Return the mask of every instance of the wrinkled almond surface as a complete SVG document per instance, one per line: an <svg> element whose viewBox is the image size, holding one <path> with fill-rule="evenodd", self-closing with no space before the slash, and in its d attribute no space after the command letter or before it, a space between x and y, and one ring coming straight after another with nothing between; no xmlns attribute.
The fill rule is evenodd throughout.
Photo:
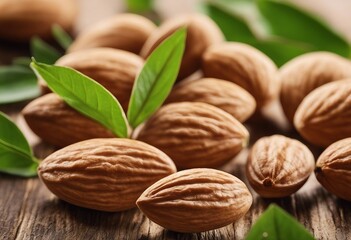
<svg viewBox="0 0 351 240"><path fill-rule="evenodd" d="M138 54L146 40L156 27L149 19L135 14L120 14L97 23L94 25L88 28L80 34L72 44L68 50L70 52L90 48L103 47L114 48L123 50Z"/></svg>
<svg viewBox="0 0 351 240"><path fill-rule="evenodd" d="M273 136L261 138L253 146L249 155L246 170L246 174L250 184L257 193L263 197L271 198L284 197L291 195L301 188L313 171L314 167L314 157L308 148L300 142L296 140L279 135L273 135Z"/></svg>
<svg viewBox="0 0 351 240"><path fill-rule="evenodd" d="M137 205L146 216L156 223L167 229L180 232L199 232L206 231L222 227L232 223L242 217L249 209L252 203L252 197L245 184L234 176L219 170L201 168L181 171L164 178L155 183L142 194L137 201Z"/></svg>
<svg viewBox="0 0 351 240"><path fill-rule="evenodd" d="M249 118L254 112L256 107L255 99L245 90L237 85L228 81L211 78L204 78L193 81L185 81L175 86L168 98L167 103L188 101L189 102L203 102L217 107L229 113L234 117L241 122L243 122Z"/></svg>
<svg viewBox="0 0 351 240"><path fill-rule="evenodd" d="M298 108L294 118L294 124L299 133L307 140L315 145L327 147L329 145L343 138L351 137L351 79L338 81L326 84L316 89L306 96Z"/></svg>
<svg viewBox="0 0 351 240"><path fill-rule="evenodd" d="M316 52L302 55L294 59L287 63L280 69L278 74L281 85L280 98L283 109L286 116L291 123L293 122L294 115L300 103L302 102L303 98L316 88L330 82L343 79L351 76L351 62L335 54L327 52Z"/></svg>
<svg viewBox="0 0 351 240"><path fill-rule="evenodd" d="M249 92L254 97L259 108L278 96L279 84L276 78L277 69L274 63L264 54L258 50L248 45L241 43L231 43L223 43L212 46L204 53L202 67L205 77L212 77L227 80L237 84Z"/></svg>
<svg viewBox="0 0 351 240"><path fill-rule="evenodd" d="M95 138L108 138L115 137L111 132L95 121L81 114L69 106L60 98L55 93L50 93L34 100L25 107L22 111L22 113L28 125L34 133L40 137L44 141L56 146L62 147L84 140Z"/></svg>
<svg viewBox="0 0 351 240"><path fill-rule="evenodd" d="M149 119L138 135L138 139L148 143L160 149L172 158L178 168L215 167L222 165L233 158L247 145L249 134L245 127L231 115L220 109L205 103L191 102L183 102L165 105L155 114Z"/></svg>
<svg viewBox="0 0 351 240"><path fill-rule="evenodd" d="M52 154L40 163L38 172L41 179L52 193L61 199L75 205L92 209L112 212L125 210L135 207L135 202L144 190L159 179L176 172L174 164L168 156L159 150L147 144L138 141L127 139L92 139L71 145Z"/></svg>
<svg viewBox="0 0 351 240"><path fill-rule="evenodd" d="M346 200L351 201L351 142L351 138L346 138L330 145L321 155L317 160L315 174L319 182L330 192L341 198Z"/></svg>

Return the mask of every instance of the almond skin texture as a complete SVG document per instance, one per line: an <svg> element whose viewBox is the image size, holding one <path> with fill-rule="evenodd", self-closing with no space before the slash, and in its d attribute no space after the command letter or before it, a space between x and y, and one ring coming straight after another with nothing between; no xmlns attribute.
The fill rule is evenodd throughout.
<svg viewBox="0 0 351 240"><path fill-rule="evenodd" d="M174 164L168 156L159 150L147 144L138 141L127 139L118 139L91 139L71 145L52 154L40 163L38 170L39 176L49 190L59 198L72 204L78 206L98 210L112 212L127 210L135 207L135 202L142 192L153 183L164 177L176 172Z"/></svg>
<svg viewBox="0 0 351 240"><path fill-rule="evenodd" d="M318 87L330 82L351 77L351 63L350 61L335 54L327 52L316 52L302 55L294 59L287 63L279 70L278 77L281 83L280 99L282 107L287 118L292 123L296 111L305 96Z"/></svg>
<svg viewBox="0 0 351 240"><path fill-rule="evenodd" d="M44 38L51 38L51 31L52 25L57 24L64 28L66 30L70 30L74 23L78 11L77 0L16 0L0 0L0 38L11 41L20 42L29 41L31 37L36 36Z"/></svg>
<svg viewBox="0 0 351 240"><path fill-rule="evenodd" d="M341 198L351 202L351 142L351 138L346 138L330 145L320 156L317 161L316 165L315 174L319 182L330 192Z"/></svg>
<svg viewBox="0 0 351 240"><path fill-rule="evenodd" d="M118 15L104 20L88 28L80 34L72 44L68 50L70 52L84 49L100 47L116 48L138 54L140 51L144 43L152 32L155 30L156 26L148 19L139 15L133 14L120 14Z"/></svg>
<svg viewBox="0 0 351 240"><path fill-rule="evenodd" d="M110 138L115 137L111 132L95 121L81 114L69 106L54 93L51 93L34 100L25 107L22 111L22 113L28 125L36 135L46 142L59 147L64 147L73 143L93 138Z"/></svg>
<svg viewBox="0 0 351 240"><path fill-rule="evenodd" d="M306 96L298 108L294 118L294 124L299 133L307 140L313 144L319 146L326 147L335 142L344 138L351 137L351 88L351 79L338 81L326 84L316 89Z"/></svg>
<svg viewBox="0 0 351 240"><path fill-rule="evenodd" d="M156 47L164 40L181 27L186 27L187 31L186 46L181 65L178 77L178 80L184 79L200 69L202 54L210 45L224 41L223 35L218 27L211 19L204 15L192 14L173 18L164 22L158 29L151 34L142 49L140 55L146 59Z"/></svg>
<svg viewBox="0 0 351 240"><path fill-rule="evenodd" d="M296 140L279 135L275 135L268 137L264 137L258 140L251 149L246 167L246 174L250 184L252 187L260 196L268 198L277 198L289 196L301 188L313 171L315 163L313 154L311 152L304 144Z"/></svg>
<svg viewBox="0 0 351 240"><path fill-rule="evenodd" d="M118 99L124 110L127 110L131 93L135 78L143 66L144 62L142 58L132 53L120 50L108 48L94 48L71 53L60 58L56 63L56 65L61 66L70 67L97 81L113 94ZM41 79L40 84L43 93L50 92L45 82Z"/></svg>
<svg viewBox="0 0 351 240"><path fill-rule="evenodd" d="M255 98L258 108L262 108L261 107L277 97L279 89L279 83L276 78L277 69L274 63L264 54L258 50L246 44L238 43L221 43L208 48L203 57L202 71L204 72L205 77L212 77L230 81L238 85L246 90Z"/></svg>
<svg viewBox="0 0 351 240"><path fill-rule="evenodd" d="M184 170L171 175L160 180L151 186L141 195L137 201L137 205L142 212L149 218L156 223L167 229L179 232L202 232L223 227L234 222L243 216L249 209L252 203L252 196L244 183L234 176L219 170L200 168L198 169Z"/></svg>
<svg viewBox="0 0 351 240"><path fill-rule="evenodd" d="M233 158L247 145L249 134L245 127L231 115L220 109L205 103L185 102L165 105L151 117L140 131L138 139L156 147L164 152L173 159L176 165L179 169L202 167L219 167Z"/></svg>
<svg viewBox="0 0 351 240"><path fill-rule="evenodd" d="M247 91L235 84L224 80L209 78L205 78L193 81L184 81L177 85L172 91L166 102L168 103L177 102L182 102L186 101L191 102L203 102L217 107L227 112L241 122L243 122L249 118L254 112L256 107L256 103L254 99Z"/></svg>

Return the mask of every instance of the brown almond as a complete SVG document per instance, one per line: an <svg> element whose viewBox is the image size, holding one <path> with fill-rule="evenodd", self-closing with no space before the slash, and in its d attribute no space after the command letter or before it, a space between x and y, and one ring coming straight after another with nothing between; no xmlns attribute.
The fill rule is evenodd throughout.
<svg viewBox="0 0 351 240"><path fill-rule="evenodd" d="M285 114L289 121L293 124L293 119L296 111L305 96L318 87L330 82L343 79L351 76L351 63L350 61L335 54L327 52L316 52L302 55L288 62L279 70L278 77L281 83L280 100Z"/></svg>
<svg viewBox="0 0 351 240"><path fill-rule="evenodd" d="M120 50L109 48L95 48L74 52L66 55L60 58L56 63L56 65L61 66L70 67L88 76L101 84L117 98L125 111L127 110L131 93L135 79L140 70L143 66L144 62L142 58L132 53ZM41 79L40 83L43 94L44 93L50 92L45 82Z"/></svg>
<svg viewBox="0 0 351 240"><path fill-rule="evenodd" d="M274 198L286 197L294 193L301 188L313 171L315 163L314 162L314 157L310 150L302 143L296 140L279 135L275 135L268 137L264 137L258 140L251 149L246 167L246 174L250 184L252 187L261 197Z"/></svg>
<svg viewBox="0 0 351 240"><path fill-rule="evenodd" d="M58 24L66 30L70 30L74 23L77 13L78 8L76 0L19 0L15 1L11 0L0 0L0 38L12 41L20 42L21 41L29 41L31 37L36 36L44 38L49 38L52 36L51 31L53 25Z"/></svg>
<svg viewBox="0 0 351 240"><path fill-rule="evenodd" d="M294 119L294 124L299 133L307 140L313 144L325 147L335 142L344 138L351 137L351 79L346 80L342 80L329 83L317 88L307 95L297 109Z"/></svg>
<svg viewBox="0 0 351 240"><path fill-rule="evenodd" d="M137 138L158 148L172 158L176 165L179 169L202 167L217 167L227 162L236 156L248 143L249 134L245 127L231 115L220 109L205 103L191 102L183 102L169 104L164 106L149 119L141 130Z"/></svg>
<svg viewBox="0 0 351 240"><path fill-rule="evenodd" d="M224 38L223 35L217 25L207 16L198 14L192 14L173 18L164 22L160 27L153 32L147 40L141 51L140 55L145 58L149 56L154 49L164 40L181 27L186 27L187 31L186 45L178 77L178 80L184 79L200 69L202 54L211 45L215 43L222 42Z"/></svg>
<svg viewBox="0 0 351 240"><path fill-rule="evenodd" d="M156 223L167 229L180 232L201 232L219 228L232 223L244 216L249 209L252 203L252 197L245 184L234 176L219 170L202 168L181 171L164 178L155 183L142 194L137 201L137 205L146 216Z"/></svg>
<svg viewBox="0 0 351 240"><path fill-rule="evenodd" d="M134 14L120 14L102 21L88 28L80 34L72 44L68 50L70 52L84 49L102 47L114 48L123 50L138 54L146 40L156 27L151 21L144 17Z"/></svg>
<svg viewBox="0 0 351 240"><path fill-rule="evenodd" d="M276 73L277 69L274 63L264 54L258 50L246 44L240 43L221 43L223 44L218 44L211 47L204 53L203 59L202 70L204 73L205 77L210 77L222 79L230 81L238 85L246 90L255 98L258 109L259 108L276 98L279 90L279 83L276 78Z"/></svg>
<svg viewBox="0 0 351 240"><path fill-rule="evenodd" d="M93 138L110 138L115 137L112 132L111 132L95 121L81 114L69 106L60 98L55 93L50 93L35 100L28 104L22 111L23 116L31 130L43 140L55 146L63 147L77 142Z"/></svg>
<svg viewBox="0 0 351 240"><path fill-rule="evenodd" d="M159 150L147 144L138 141L127 139L92 139L74 144L60 150L52 154L40 163L38 171L40 177L50 191L59 198L72 204L82 207L98 210L113 212L126 210L135 207L135 202L144 190L159 179L176 172L174 164L168 156Z"/></svg>
<svg viewBox="0 0 351 240"><path fill-rule="evenodd" d="M317 161L316 165L315 174L319 182L330 192L341 198L346 200L351 201L351 142L351 138L347 138L334 143L327 148L320 156Z"/></svg>

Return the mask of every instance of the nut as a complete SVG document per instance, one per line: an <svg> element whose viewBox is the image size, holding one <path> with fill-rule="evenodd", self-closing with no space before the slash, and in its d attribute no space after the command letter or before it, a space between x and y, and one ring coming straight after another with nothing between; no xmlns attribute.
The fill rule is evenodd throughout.
<svg viewBox="0 0 351 240"><path fill-rule="evenodd" d="M341 198L346 200L351 201L351 191L350 193L351 185L351 138L346 138L330 145L320 156L317 161L315 172L318 181L330 192Z"/></svg>
<svg viewBox="0 0 351 240"><path fill-rule="evenodd" d="M175 172L176 169L171 159L161 151L147 144L138 141L127 139L92 139L74 144L60 150L52 154L40 163L38 171L40 177L50 191L63 200L78 206L98 210L113 212L126 210L135 207L135 202L142 192L149 186L158 180Z"/></svg>
<svg viewBox="0 0 351 240"><path fill-rule="evenodd" d="M43 38L51 38L51 29L53 24L57 24L61 26L66 30L70 30L72 27L76 17L78 8L76 0L65 0L61 1L57 0L20 0L16 1L10 0L2 0L0 3L0 38L17 42L28 41L33 36L39 36Z"/></svg>
<svg viewBox="0 0 351 240"><path fill-rule="evenodd" d="M86 75L100 83L116 97L122 106L124 110L127 110L131 93L135 79L140 70L143 66L144 61L138 56L132 53L120 50L108 48L93 48L95 49L90 49L74 52L64 56L57 61L55 65L70 67ZM43 93L50 92L45 82L41 79L40 84Z"/></svg>
<svg viewBox="0 0 351 240"><path fill-rule="evenodd" d="M298 132L307 140L313 144L320 146L326 147L335 142L344 138L351 137L351 79L346 79L348 80L337 81L329 83L317 88L305 97L296 112L294 119L294 124Z"/></svg>
<svg viewBox="0 0 351 240"><path fill-rule="evenodd" d="M22 111L22 113L28 125L36 135L37 135L43 140L55 146L63 147L83 140L94 138L110 138L115 137L111 132L98 123L91 119L84 116L66 104L54 93L50 93L35 100L28 104Z"/></svg>
<svg viewBox="0 0 351 240"><path fill-rule="evenodd" d="M258 109L277 97L279 87L279 83L276 79L276 75L277 69L275 65L268 57L258 50L248 45L241 43L223 43L210 47L204 54L202 67L205 77L212 77L227 80L237 84L246 90L255 98Z"/></svg>
<svg viewBox="0 0 351 240"><path fill-rule="evenodd" d="M193 81L185 81L175 86L168 98L167 103L188 101L189 102L203 102L217 107L229 113L234 117L241 122L243 122L249 118L255 111L256 103L254 99L247 91L235 84L227 81L211 78L204 78Z"/></svg>
<svg viewBox="0 0 351 240"><path fill-rule="evenodd" d="M164 106L149 119L138 135L138 139L158 148L172 158L178 168L182 169L200 167L217 167L227 162L233 158L247 145L249 134L243 125L228 113L218 108L205 103L186 102L169 104Z"/></svg>
<svg viewBox="0 0 351 240"><path fill-rule="evenodd" d="M103 47L114 48L123 50L138 54L146 40L156 27L151 21L144 17L134 14L120 14L118 15L99 22L81 33L72 44L68 50L70 52L90 48Z"/></svg>
<svg viewBox="0 0 351 240"><path fill-rule="evenodd" d="M296 111L305 96L306 96L313 90L318 87L330 82L343 79L351 76L351 62L335 54L327 52L316 52L302 55L285 64L278 72L278 77L281 83L280 100L285 114L289 121L293 124L293 119Z"/></svg>
<svg viewBox="0 0 351 240"><path fill-rule="evenodd" d="M252 203L252 197L245 184L237 178L227 173L218 170L202 168L198 169L185 170L171 175L160 180L151 186L141 195L137 201L137 205L146 216L156 223L167 229L180 232L199 232L211 230L225 226L234 222L243 216L249 209Z"/></svg>
<svg viewBox="0 0 351 240"><path fill-rule="evenodd" d="M187 27L187 31L186 46L181 65L178 77L178 80L184 79L200 69L202 54L209 46L215 43L222 42L224 38L223 35L218 27L211 19L204 15L193 14L191 15L181 16L164 22L160 27L150 35L142 49L140 55L145 58L149 56L154 49L164 40L181 27Z"/></svg>
<svg viewBox="0 0 351 240"><path fill-rule="evenodd" d="M274 135L269 137L265 137L258 140L251 149L246 167L246 174L250 184L255 191L262 197L273 198L285 197L294 193L304 185L314 168L314 157L308 148L300 142L296 140L279 135Z"/></svg>

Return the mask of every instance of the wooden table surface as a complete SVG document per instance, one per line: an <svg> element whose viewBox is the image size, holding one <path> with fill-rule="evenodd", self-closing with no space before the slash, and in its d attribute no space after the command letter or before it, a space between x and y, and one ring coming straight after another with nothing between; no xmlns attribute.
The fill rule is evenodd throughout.
<svg viewBox="0 0 351 240"><path fill-rule="evenodd" d="M147 219L138 209L117 213L107 213L76 207L58 199L48 191L38 178L25 179L4 174L0 174L0 239L51 239L82 239L86 240L91 239L243 239L245 235L258 217L267 207L270 203L274 202L290 213L314 235L316 239L351 239L351 203L341 200L326 192L312 175L303 188L290 197L274 200L262 199L250 188L255 200L250 210L242 219L231 225L220 229L202 233L186 234L177 233L166 230ZM266 118L250 122L245 125L249 128L251 135L250 145L260 137L275 134L282 134L300 139L296 133L288 128L278 104L274 103L266 112ZM24 132L34 150L36 156L42 159L55 150L55 148L42 142L29 130L20 114L21 109L28 103L24 102L19 104L0 105L0 110L10 115ZM244 171L248 150L246 150L221 169L238 177L247 183ZM26 48L0 43L0 65L8 63L11 57L24 52ZM320 154L321 150L310 146L316 157ZM124 196L115 196L117 200Z"/></svg>

